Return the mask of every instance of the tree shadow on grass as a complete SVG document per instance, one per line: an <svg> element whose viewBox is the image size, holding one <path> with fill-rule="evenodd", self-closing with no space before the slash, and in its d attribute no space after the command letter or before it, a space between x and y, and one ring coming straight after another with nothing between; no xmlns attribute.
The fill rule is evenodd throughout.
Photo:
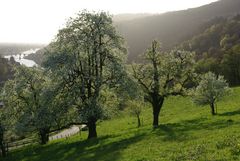
<svg viewBox="0 0 240 161"><path fill-rule="evenodd" d="M51 145L47 151L51 154L55 154L56 157L54 159L50 158L44 158L44 152L39 154L40 158L38 160L44 161L44 159L47 160L68 161L66 160L75 161L82 160L86 161L99 160L105 160L118 161L121 155L121 151L125 149L130 145L142 140L145 136L149 134L148 132L143 133L135 133L135 135L131 135L130 137L128 133L123 133L115 135L108 135L98 138L100 139L86 140L72 143L68 144L56 143L56 145ZM218 129L223 129L233 125L239 124L239 121L229 122L227 120L213 117L212 119L204 118L199 118L192 120L187 120L177 123L168 123L160 126L152 132L160 137L164 141L175 141L179 142L187 140L191 140L195 139L193 133L198 133L199 131L206 130L210 131Z"/></svg>
<svg viewBox="0 0 240 161"><path fill-rule="evenodd" d="M93 160L104 161L108 160L111 161L116 161L120 160L122 151L127 148L131 145L136 143L144 139L146 135L150 134L151 138L153 136L149 133L152 133L159 137L160 140L168 142L174 141L175 142L179 142L187 140L191 140L195 139L194 133L205 132L202 130L210 130L223 129L240 123L239 121L234 121L230 122L227 120L217 116L211 119L207 118L199 118L191 120L187 120L176 123L169 123L161 125L156 129L151 132L146 129L143 131L139 131L135 133L127 131L126 132L110 135L106 135L97 139L76 141L75 142L65 141L55 143L51 143L45 146L36 146L32 148L27 148L20 151L12 154L14 159L10 157L6 161L19 161L25 159L24 161L95 161Z"/></svg>
<svg viewBox="0 0 240 161"><path fill-rule="evenodd" d="M231 111L232 112L227 112L219 114L217 115L222 116L229 116L240 115L240 108L239 110Z"/></svg>
<svg viewBox="0 0 240 161"><path fill-rule="evenodd" d="M111 161L115 161L119 160L121 155L121 151L128 147L128 146L137 142L144 138L145 134L141 133L143 134L134 135L129 137L119 138L116 137L120 137L115 135L113 136L110 135L96 139L80 141L78 141L71 143L63 142L53 143L46 146L38 146L27 152L25 150L24 154L25 153L29 156L29 161L65 161L96 161L94 160L103 161L107 160ZM13 154L17 156L17 153ZM24 158L28 158L28 157L25 156ZM113 140L117 140L118 141L113 141ZM12 161L14 160L9 159ZM28 161L28 159L25 160Z"/></svg>
<svg viewBox="0 0 240 161"><path fill-rule="evenodd" d="M226 128L233 125L239 124L239 122L235 121L230 122L227 120L221 120L217 119L212 121L207 120L203 118L197 118L199 119L189 120L183 121L179 123L169 123L160 125L158 129L153 130L153 133L162 137L164 141L175 141L179 142L187 140L193 140L194 138L193 132L195 132L203 130L213 130L217 129Z"/></svg>

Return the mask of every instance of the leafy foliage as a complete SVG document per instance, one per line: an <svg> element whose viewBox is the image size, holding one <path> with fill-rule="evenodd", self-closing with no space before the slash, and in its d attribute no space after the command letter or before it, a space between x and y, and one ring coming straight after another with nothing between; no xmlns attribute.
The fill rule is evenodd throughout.
<svg viewBox="0 0 240 161"><path fill-rule="evenodd" d="M61 119L60 115L62 108L58 108L59 103L55 104L58 94L55 89L54 84L41 69L35 67L33 68L28 68L24 66L20 66L15 68L15 72L14 79L6 82L3 89L2 96L3 101L7 109L14 111L17 118L16 125L16 129L18 133L23 135L29 132L33 132L35 131L39 133L41 139L41 143L45 144L48 140L48 136L51 128L57 125L57 119Z"/></svg>
<svg viewBox="0 0 240 161"><path fill-rule="evenodd" d="M7 153L7 148L6 143L8 139L9 141L11 134L12 131L11 131L14 126L14 124L16 121L15 113L9 108L6 108L6 107L3 102L0 102L4 104L0 107L0 148L2 156L5 157ZM0 95L0 100L4 100L2 98L2 95ZM9 119L10 118L12 119Z"/></svg>

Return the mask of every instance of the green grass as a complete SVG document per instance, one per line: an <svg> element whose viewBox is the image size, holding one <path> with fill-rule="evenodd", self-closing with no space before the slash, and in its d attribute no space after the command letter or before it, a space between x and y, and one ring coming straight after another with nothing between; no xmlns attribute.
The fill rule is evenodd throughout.
<svg viewBox="0 0 240 161"><path fill-rule="evenodd" d="M9 161L97 161L95 160L104 161L186 161L194 160L201 161L223 161L240 160L240 88L234 88L233 93L217 104L218 116L211 116L209 107L199 107L194 105L189 98L177 97L168 98L165 103L161 112L160 121L161 125L158 129L153 130L151 124L152 121L151 108L145 108L142 115L143 119L143 127L137 128L137 120L133 117L127 115L111 120L98 123L98 139L86 140L87 133L83 131L81 135L76 135L68 139L57 140L43 146L37 145L25 148L9 153L9 156L4 160Z"/></svg>

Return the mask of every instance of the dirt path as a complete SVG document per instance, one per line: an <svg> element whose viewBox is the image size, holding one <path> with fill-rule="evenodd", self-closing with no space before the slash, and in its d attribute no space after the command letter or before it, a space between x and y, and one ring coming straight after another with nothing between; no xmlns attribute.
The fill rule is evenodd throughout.
<svg viewBox="0 0 240 161"><path fill-rule="evenodd" d="M80 130L81 129L87 126L85 125L83 125L79 127L80 126L77 126L73 125L75 126L70 127L72 128L66 129L54 135L49 137L50 142L52 140L60 139L61 138L65 138L73 135L78 133Z"/></svg>

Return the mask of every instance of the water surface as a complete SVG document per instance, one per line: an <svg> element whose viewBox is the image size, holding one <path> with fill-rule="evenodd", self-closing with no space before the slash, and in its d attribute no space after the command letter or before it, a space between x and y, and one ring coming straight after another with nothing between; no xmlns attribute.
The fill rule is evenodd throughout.
<svg viewBox="0 0 240 161"><path fill-rule="evenodd" d="M9 58L13 57L15 61L20 63L22 65L26 65L24 66L30 67L37 66L37 63L36 65L35 61L27 59L24 58L24 57L29 55L30 54L34 54L40 49L32 49L28 50L16 55L12 55L4 56L4 58L11 59Z"/></svg>

